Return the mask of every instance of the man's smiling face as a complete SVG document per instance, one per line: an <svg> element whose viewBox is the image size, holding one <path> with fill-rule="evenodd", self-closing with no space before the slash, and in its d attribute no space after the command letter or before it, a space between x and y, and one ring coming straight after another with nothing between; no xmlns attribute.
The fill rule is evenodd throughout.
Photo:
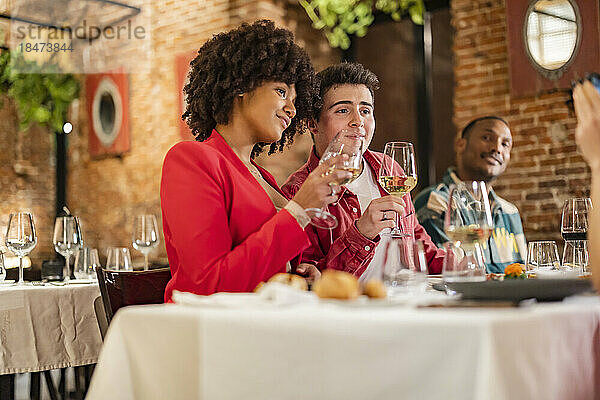
<svg viewBox="0 0 600 400"><path fill-rule="evenodd" d="M458 139L456 145L457 161L465 176L459 177L464 180L479 180L490 181L502 174L507 168L512 147L512 137L511 132L508 126L500 120L492 119L487 119L478 122L466 133L466 137Z"/></svg>

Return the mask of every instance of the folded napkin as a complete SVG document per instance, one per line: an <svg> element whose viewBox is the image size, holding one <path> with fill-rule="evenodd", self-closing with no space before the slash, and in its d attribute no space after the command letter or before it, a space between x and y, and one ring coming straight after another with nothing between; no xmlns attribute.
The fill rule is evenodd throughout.
<svg viewBox="0 0 600 400"><path fill-rule="evenodd" d="M314 293L299 290L287 285L276 282L264 283L256 293L233 293L223 292L217 293L207 296L198 295L185 292L174 291L172 297L173 301L178 304L193 306L232 308L247 308L271 306L278 307L305 304L313 304L318 302L318 299Z"/></svg>

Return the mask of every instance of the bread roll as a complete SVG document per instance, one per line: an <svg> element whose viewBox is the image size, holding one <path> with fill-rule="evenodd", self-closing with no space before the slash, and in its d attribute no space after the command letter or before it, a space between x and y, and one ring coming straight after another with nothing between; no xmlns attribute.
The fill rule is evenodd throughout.
<svg viewBox="0 0 600 400"><path fill-rule="evenodd" d="M377 279L373 279L366 282L363 287L363 293L370 298L386 298L387 292L383 282Z"/></svg>
<svg viewBox="0 0 600 400"><path fill-rule="evenodd" d="M321 278L314 284L313 291L321 298L348 299L356 299L359 295L359 284L357 279L353 275L346 272L328 269L323 272Z"/></svg>
<svg viewBox="0 0 600 400"><path fill-rule="evenodd" d="M308 291L307 281L302 277L294 274L282 273L278 273L269 279L268 282L277 282L282 283L303 291Z"/></svg>

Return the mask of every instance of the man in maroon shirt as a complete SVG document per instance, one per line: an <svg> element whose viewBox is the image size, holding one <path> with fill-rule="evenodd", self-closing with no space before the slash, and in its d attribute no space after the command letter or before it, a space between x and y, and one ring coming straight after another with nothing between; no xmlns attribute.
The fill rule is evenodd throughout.
<svg viewBox="0 0 600 400"><path fill-rule="evenodd" d="M365 150L362 174L353 182L342 187L337 201L328 206L328 211L338 219L338 225L334 230L322 229L311 226L306 228L312 246L302 253L301 263L315 264L320 271L329 268L346 271L360 277L368 267L377 250L381 232L387 228L391 228L396 224L395 212L400 216L399 221L404 232L411 233L414 239L423 241L429 273L441 273L444 251L437 248L416 218L410 194L401 197L389 196L378 183L377 174L384 154ZM321 156L334 136L342 129L353 129L365 133L366 149L371 142L375 129L374 104L374 91L380 87L376 75L357 63L342 63L327 68L319 73L320 90L316 113L309 125L314 144L307 163L288 178L282 189L287 196L293 196L311 171L317 167Z"/></svg>

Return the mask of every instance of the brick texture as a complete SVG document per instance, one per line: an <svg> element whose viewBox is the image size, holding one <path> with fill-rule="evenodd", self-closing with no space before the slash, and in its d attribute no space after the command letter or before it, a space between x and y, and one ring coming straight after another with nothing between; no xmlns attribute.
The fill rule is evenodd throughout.
<svg viewBox="0 0 600 400"><path fill-rule="evenodd" d="M514 202L521 211L527 240L560 239L560 225L562 204L566 198L589 195L590 172L577 150L574 139L575 117L569 115L565 102L569 98L566 91L545 92L535 96L512 98L509 92L509 77L508 64L509 50L506 35L505 0L455 0L451 2L452 22L456 32L453 48L455 56L455 74L454 121L457 127L462 127L471 119L477 116L493 114L506 118L512 129L514 144L510 164L506 172L494 186L500 195Z"/></svg>

